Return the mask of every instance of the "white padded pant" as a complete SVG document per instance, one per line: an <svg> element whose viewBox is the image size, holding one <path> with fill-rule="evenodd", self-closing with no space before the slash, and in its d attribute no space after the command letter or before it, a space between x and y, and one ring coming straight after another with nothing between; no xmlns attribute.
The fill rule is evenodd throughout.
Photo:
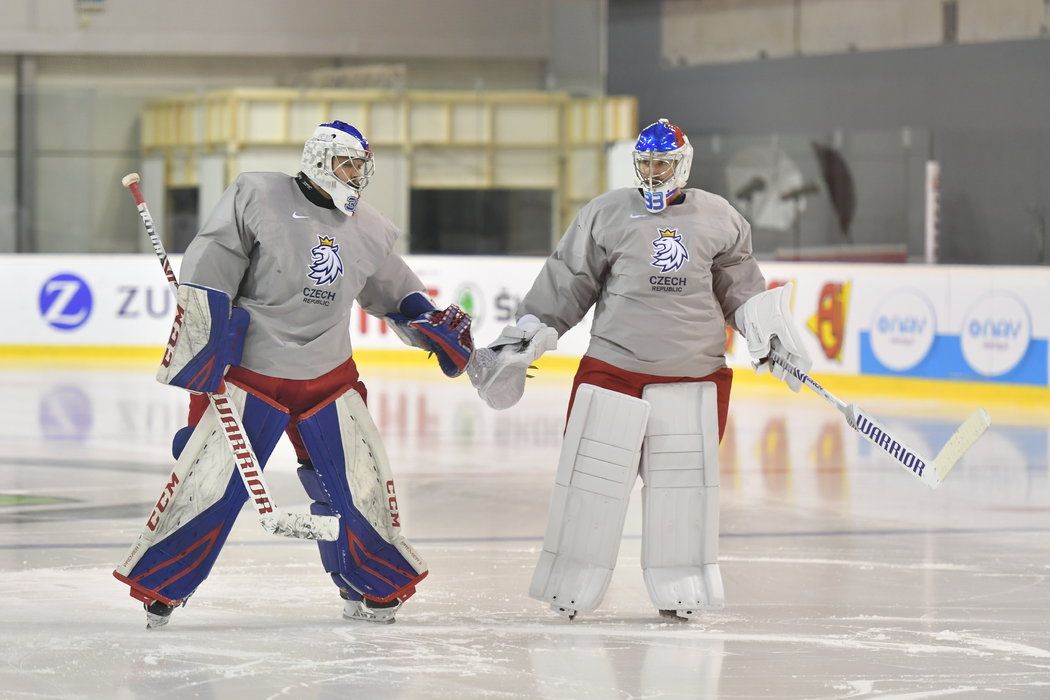
<svg viewBox="0 0 1050 700"><path fill-rule="evenodd" d="M605 594L617 557L629 496L637 477L640 451L649 409L646 401L583 383L578 389L566 429L549 514L543 549L530 586L529 596L569 611L588 611L596 608Z"/></svg>
<svg viewBox="0 0 1050 700"><path fill-rule="evenodd" d="M642 398L650 404L650 412L642 452L641 472L644 484L642 491L643 517L642 562L644 577L651 599L658 609L677 610L681 615L690 616L702 609L721 609L724 604L724 591L718 563L719 495L717 392L715 384L708 382L647 385Z"/></svg>

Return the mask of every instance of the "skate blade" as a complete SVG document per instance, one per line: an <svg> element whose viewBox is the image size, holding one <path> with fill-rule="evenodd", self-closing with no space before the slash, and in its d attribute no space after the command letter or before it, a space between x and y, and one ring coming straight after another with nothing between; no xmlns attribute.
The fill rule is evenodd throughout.
<svg viewBox="0 0 1050 700"><path fill-rule="evenodd" d="M146 625L147 629L158 629L167 625L170 620L170 616L165 616L155 615L151 613L147 613L147 623Z"/></svg>
<svg viewBox="0 0 1050 700"><path fill-rule="evenodd" d="M551 604L551 609L560 616L565 617L570 621L574 620L577 614L577 610L566 608L556 604Z"/></svg>
<svg viewBox="0 0 1050 700"><path fill-rule="evenodd" d="M691 610L688 611L670 610L661 609L658 614L663 618L680 622L687 622L698 616L698 612Z"/></svg>
<svg viewBox="0 0 1050 700"><path fill-rule="evenodd" d="M346 620L356 622L365 622L373 624L392 624L396 622L396 617L392 616L385 618L380 618L372 616L347 614L343 613L342 617Z"/></svg>

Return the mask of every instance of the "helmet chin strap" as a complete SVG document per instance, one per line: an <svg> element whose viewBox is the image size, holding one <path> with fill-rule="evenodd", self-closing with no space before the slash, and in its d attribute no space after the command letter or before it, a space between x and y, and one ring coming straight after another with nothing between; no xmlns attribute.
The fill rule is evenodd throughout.
<svg viewBox="0 0 1050 700"><path fill-rule="evenodd" d="M352 216L356 210L361 194L360 190L344 183L335 178L332 178L333 183L331 189L328 193L331 197L336 208L344 214L348 216Z"/></svg>
<svg viewBox="0 0 1050 700"><path fill-rule="evenodd" d="M656 188L650 189L643 186L638 189L643 199L644 205L647 211L654 214L662 212L669 206L678 202L684 193L681 188L676 186L668 190Z"/></svg>

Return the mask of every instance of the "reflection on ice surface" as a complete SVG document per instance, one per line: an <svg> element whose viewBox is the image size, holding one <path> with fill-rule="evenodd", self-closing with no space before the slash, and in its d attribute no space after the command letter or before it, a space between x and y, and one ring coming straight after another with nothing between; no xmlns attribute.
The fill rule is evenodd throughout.
<svg viewBox="0 0 1050 700"><path fill-rule="evenodd" d="M727 610L692 623L665 622L649 606L638 564L641 518L636 496L628 516L618 568L602 608L568 623L525 595L539 550L564 418L568 376L543 376L530 383L521 406L494 413L477 399L466 380L446 381L435 371L363 370L371 408L391 453L406 532L430 563L431 573L391 627L360 626L341 621L339 597L319 566L314 545L267 537L251 517L241 517L210 579L165 630L146 632L142 611L110 573L139 529L170 468L169 439L185 418L185 395L154 383L148 367L124 370L1 370L6 397L0 430L0 684L6 697L346 697L783 697L1045 697L1050 690L1050 637L1048 436L1050 411L989 405L995 423L937 492L931 492L861 440L819 399L748 381L735 388L732 420L722 446L722 568L727 594ZM974 405L851 396L921 452L934 454ZM291 448L283 441L267 471L278 501L290 507L304 506Z"/></svg>

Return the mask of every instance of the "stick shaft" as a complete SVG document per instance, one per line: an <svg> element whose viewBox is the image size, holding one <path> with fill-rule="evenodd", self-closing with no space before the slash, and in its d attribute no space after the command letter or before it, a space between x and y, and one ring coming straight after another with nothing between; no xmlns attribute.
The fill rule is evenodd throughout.
<svg viewBox="0 0 1050 700"><path fill-rule="evenodd" d="M161 240L156 232L153 220L143 196L138 182L131 182L128 187L132 194L145 229L160 263L166 278L173 293L177 293L178 283Z"/></svg>
<svg viewBox="0 0 1050 700"><path fill-rule="evenodd" d="M824 399L834 406L848 418L848 405L825 388L806 373L790 364L784 357L776 353L770 354L770 360L779 365Z"/></svg>
<svg viewBox="0 0 1050 700"><path fill-rule="evenodd" d="M850 426L872 444L885 452L899 464L931 488L937 488L954 465L991 423L987 413L981 408L958 428L935 459L925 458L892 434L869 414L854 404L847 404L815 381L805 372L794 366L778 353L771 353L769 361L776 363L834 406L843 414Z"/></svg>

